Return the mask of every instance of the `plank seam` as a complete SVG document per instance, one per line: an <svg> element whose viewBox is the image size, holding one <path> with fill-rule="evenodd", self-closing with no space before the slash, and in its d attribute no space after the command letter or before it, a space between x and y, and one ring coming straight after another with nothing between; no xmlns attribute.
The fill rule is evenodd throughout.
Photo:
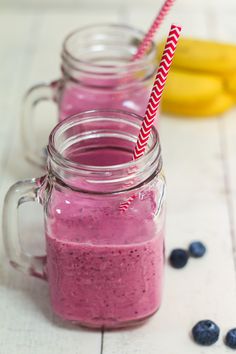
<svg viewBox="0 0 236 354"><path fill-rule="evenodd" d="M100 354L103 354L104 344L104 329L102 329L101 332L101 341Z"/></svg>
<svg viewBox="0 0 236 354"><path fill-rule="evenodd" d="M231 190L230 175L230 169L228 161L226 132L225 131L225 120L222 116L218 121L219 134L220 140L221 160L223 173L224 189L226 197L227 214L228 214L230 232L232 248L235 274L236 274L236 235L234 225L234 218L233 207Z"/></svg>
<svg viewBox="0 0 236 354"><path fill-rule="evenodd" d="M24 76L24 78L29 75L33 60L33 54L36 48L36 44L40 35L40 30L39 30L41 22L43 22L43 16L35 20L34 13L32 13L32 20L29 31L28 43L25 48L25 51L30 50L32 54L31 56L27 55L26 57L24 54L25 61L23 57L21 64L22 66L20 71L21 73L18 81L21 82L21 77ZM3 172L0 177L1 183L0 190L1 192L1 186L3 186L5 179L9 161L14 147L15 142L17 138L16 134L20 133L19 129L17 129L17 133L13 128L15 123L14 117L14 113L11 114L11 119L9 120L9 124L6 130L6 143L3 150L2 155L1 167ZM13 132L13 139L12 136L12 130ZM15 86L14 89L15 91ZM21 140L20 143L21 145Z"/></svg>

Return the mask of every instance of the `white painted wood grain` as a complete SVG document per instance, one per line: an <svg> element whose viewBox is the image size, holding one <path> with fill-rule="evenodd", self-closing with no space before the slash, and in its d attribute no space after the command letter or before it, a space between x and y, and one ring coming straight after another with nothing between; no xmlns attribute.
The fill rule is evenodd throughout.
<svg viewBox="0 0 236 354"><path fill-rule="evenodd" d="M182 36L197 36L201 38L206 38L207 34L206 21L206 11L196 11L194 14L192 8L182 6L180 10L178 6L178 1L173 6L172 11L170 11L155 37L157 41L166 37L169 31L171 23L181 24L182 28ZM145 31L147 31L150 24L154 19L159 8L159 3L154 6L143 7L144 5L133 9L129 8L129 16L130 24Z"/></svg>
<svg viewBox="0 0 236 354"><path fill-rule="evenodd" d="M73 9L77 9L81 8L86 9L90 8L92 10L101 6L109 10L117 6L124 5L127 7L134 8L145 5L147 7L149 6L154 7L158 4L162 4L160 0L146 0L145 3L141 0L1 0L1 7L13 9L15 8L23 10L28 9L51 9L56 10L60 9L64 10L66 8ZM197 9L203 11L207 8L211 7L213 8L215 7L220 8L224 11L230 11L236 8L235 0L208 0L207 2L204 0L193 1L185 0L178 0L177 3L178 8L181 9L189 8L195 10Z"/></svg>
<svg viewBox="0 0 236 354"><path fill-rule="evenodd" d="M236 211L236 195L235 174L236 176L235 169L235 142L232 142L232 134L228 132L231 124L228 121L226 126L225 122L222 118L222 122L219 126L221 133L221 138L222 154L224 158L222 161L222 167L224 170L225 188L227 196L228 215L230 226L230 231L232 247L233 258L234 264L236 270L236 219L235 215Z"/></svg>
<svg viewBox="0 0 236 354"><path fill-rule="evenodd" d="M236 124L235 120L236 114L236 110L231 110L224 115L223 119L219 120L219 124L218 126L221 140L222 162L222 168L224 172L224 177L226 189L227 196L228 214L230 225L230 230L235 266L236 268L236 127L235 129ZM216 15L218 14L218 19L215 30L216 35L220 40L230 42L236 44L236 30L234 18L233 13L227 12L223 17L219 15L218 9Z"/></svg>
<svg viewBox="0 0 236 354"><path fill-rule="evenodd" d="M236 264L236 126L236 111L234 110L229 112L220 123L219 128L221 132L222 140L222 153L224 157L223 163L222 165L224 169L225 175L225 182L227 186L228 210L229 217L231 224L231 235L232 239L235 262Z"/></svg>

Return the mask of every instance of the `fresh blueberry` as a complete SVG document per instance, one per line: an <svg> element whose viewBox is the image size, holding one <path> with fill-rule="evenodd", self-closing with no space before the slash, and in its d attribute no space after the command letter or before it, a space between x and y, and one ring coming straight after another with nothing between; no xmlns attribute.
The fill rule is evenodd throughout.
<svg viewBox="0 0 236 354"><path fill-rule="evenodd" d="M192 242L189 247L189 254L193 257L197 258L201 257L205 254L206 250L206 248L202 242L196 241L198 242Z"/></svg>
<svg viewBox="0 0 236 354"><path fill-rule="evenodd" d="M209 346L213 344L218 340L220 331L219 327L212 321L210 320L203 320L201 321L200 321L193 327L192 332L193 338L195 342L201 345L205 346Z"/></svg>
<svg viewBox="0 0 236 354"><path fill-rule="evenodd" d="M175 268L179 269L184 267L187 263L189 256L188 257L188 252L182 249L174 249L171 253L169 259L171 265Z"/></svg>
<svg viewBox="0 0 236 354"><path fill-rule="evenodd" d="M236 328L229 330L225 338L225 344L229 347L233 349L236 349Z"/></svg>

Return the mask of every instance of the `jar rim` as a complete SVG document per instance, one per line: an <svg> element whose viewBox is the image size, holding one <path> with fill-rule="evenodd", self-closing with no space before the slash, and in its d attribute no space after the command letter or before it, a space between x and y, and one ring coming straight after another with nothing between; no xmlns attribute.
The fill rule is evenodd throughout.
<svg viewBox="0 0 236 354"><path fill-rule="evenodd" d="M128 31L141 40L145 36L144 32L129 25L119 24L106 23L104 24L96 24L84 26L76 29L68 34L65 38L63 42L62 49L62 59L69 62L69 67L73 70L78 70L78 66L82 66L83 71L97 73L102 73L101 70L106 73L113 73L115 69L119 71L128 71L137 70L137 66L140 71L140 66L146 67L147 63L155 61L156 51L156 44L152 41L151 47L147 54L143 57L134 61L129 61L122 63L118 66L114 65L96 64L95 63L83 60L73 55L68 47L68 43L72 37L76 35L84 32L89 30L98 29L109 29L109 28Z"/></svg>
<svg viewBox="0 0 236 354"><path fill-rule="evenodd" d="M142 117L134 113L121 110L101 109L96 109L94 110L84 111L66 118L55 126L51 132L49 138L48 148L47 146L49 156L56 164L75 171L83 171L104 172L108 170L113 171L117 171L123 169L131 169L138 164L145 166L149 159L153 157L156 152L156 159L159 160L161 156L161 148L160 144L159 135L155 126L152 127L151 134L153 137L152 145L146 153L138 159L119 164L100 166L95 166L81 163L73 161L63 156L58 150L55 145L56 141L56 135L59 133L63 126L68 125L68 129L74 125L72 123L75 118L80 118L80 123L86 123L86 121L91 120L91 116L95 114L101 115L101 120L106 118L102 118L103 114L118 115L123 115L132 117L142 122Z"/></svg>

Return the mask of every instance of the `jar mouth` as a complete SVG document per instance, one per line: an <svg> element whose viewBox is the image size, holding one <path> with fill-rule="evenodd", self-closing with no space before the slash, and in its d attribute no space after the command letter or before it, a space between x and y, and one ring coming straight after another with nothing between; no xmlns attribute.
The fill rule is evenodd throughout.
<svg viewBox="0 0 236 354"><path fill-rule="evenodd" d="M143 118L137 114L119 110L106 110L100 109L98 110L93 110L82 112L66 118L54 127L49 137L49 141L48 148L49 158L53 160L56 164L75 171L90 171L104 173L108 170L113 171L119 171L125 169L131 170L139 165L145 166L151 158L159 159L161 154L161 148L159 142L159 136L155 127L153 125L147 147L147 152L137 160L132 160L123 163L103 165L92 165L74 161L65 156L63 148L60 152L60 149L58 141L63 133L68 129L73 129L74 126L85 125L89 122L94 122L101 124L105 120L104 116L108 116L110 121L118 118L122 123L122 115L130 118L129 126L135 128L138 132ZM82 138L85 140L90 132L89 131L86 137L86 132L84 132ZM72 137L71 141L73 141Z"/></svg>
<svg viewBox="0 0 236 354"><path fill-rule="evenodd" d="M57 125L50 134L48 148L48 169L50 173L59 183L78 191L100 194L120 193L126 191L131 190L150 182L160 172L162 167L161 150L157 130L153 126L148 142L146 152L143 156L136 160L133 160L133 152L135 147L141 124L142 117L132 113L116 110L94 110L92 111L86 111L67 118Z"/></svg>
<svg viewBox="0 0 236 354"><path fill-rule="evenodd" d="M151 77L150 64L152 67L152 73L156 67L156 47L153 41L149 51L144 57L134 61L131 61L132 56L135 54L140 43L144 37L145 33L141 31L125 25L111 24L98 24L84 27L71 32L64 40L62 51L62 70L67 73L69 72L73 78L76 74L72 71L80 71L99 75L104 74L108 75L126 72L131 72L139 70L148 70Z"/></svg>

